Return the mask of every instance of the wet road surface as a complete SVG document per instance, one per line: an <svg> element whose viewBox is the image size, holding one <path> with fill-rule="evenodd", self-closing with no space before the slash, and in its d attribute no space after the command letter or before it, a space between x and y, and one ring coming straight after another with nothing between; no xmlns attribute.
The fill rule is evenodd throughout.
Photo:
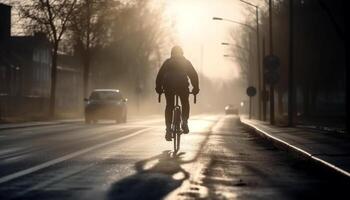
<svg viewBox="0 0 350 200"><path fill-rule="evenodd" d="M349 186L349 182L331 173L319 169L312 164L295 158L285 152L277 150L271 144L252 134L241 126L237 117L231 116L207 115L198 115L191 118L189 122L191 133L182 137L180 151L175 157L171 154L172 144L164 140L164 132L163 119L159 116L147 117L147 119L135 119L125 124L117 124L106 122L94 125L86 125L82 123L65 124L6 130L0 131L0 199L158 199L162 198L175 199L232 199L236 198L241 199L301 199L309 197L315 197L319 194L325 197L343 194L344 188Z"/></svg>

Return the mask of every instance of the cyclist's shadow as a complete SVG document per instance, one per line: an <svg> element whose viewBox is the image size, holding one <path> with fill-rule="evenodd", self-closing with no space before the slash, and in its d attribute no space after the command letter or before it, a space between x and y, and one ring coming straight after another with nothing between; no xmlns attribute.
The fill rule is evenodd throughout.
<svg viewBox="0 0 350 200"><path fill-rule="evenodd" d="M108 199L112 200L113 199L161 199L181 185L183 181L189 178L189 173L182 168L180 164L187 163L181 160L182 153L178 153L174 158L169 151L164 151L159 155L155 156L148 159L137 162L135 166L137 173L121 180L113 184L110 189L108 195Z"/></svg>

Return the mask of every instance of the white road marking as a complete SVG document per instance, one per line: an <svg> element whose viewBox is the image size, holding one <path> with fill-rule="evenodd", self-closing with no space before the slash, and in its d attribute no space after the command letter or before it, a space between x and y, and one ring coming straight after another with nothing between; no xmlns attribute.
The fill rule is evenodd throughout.
<svg viewBox="0 0 350 200"><path fill-rule="evenodd" d="M25 194L34 190L37 190L44 187L49 185L55 182L63 179L70 176L82 171L83 171L90 168L96 164L94 163L88 165L83 167L79 166L79 169L76 169L70 172L66 172L62 174L58 174L57 176L53 178L39 183L21 192L17 192L16 196L19 197L25 195Z"/></svg>
<svg viewBox="0 0 350 200"><path fill-rule="evenodd" d="M0 184L7 182L12 180L32 173L51 166L78 156L87 153L87 152L95 150L113 143L116 142L124 140L142 133L146 131L153 129L151 128L146 128L135 132L122 137L99 144L93 146L88 148L77 151L55 159L49 161L32 167L24 170L19 171L14 173L0 178Z"/></svg>
<svg viewBox="0 0 350 200"><path fill-rule="evenodd" d="M13 148L3 149L5 150L0 150L0 159L1 157L1 156L12 153L18 151L25 149L24 147L11 147Z"/></svg>

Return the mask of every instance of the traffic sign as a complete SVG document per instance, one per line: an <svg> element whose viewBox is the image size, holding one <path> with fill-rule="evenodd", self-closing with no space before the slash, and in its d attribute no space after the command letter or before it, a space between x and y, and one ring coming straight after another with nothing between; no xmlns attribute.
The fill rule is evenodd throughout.
<svg viewBox="0 0 350 200"><path fill-rule="evenodd" d="M256 95L256 91L257 92L255 87L251 86L247 88L246 92L249 97L252 97Z"/></svg>
<svg viewBox="0 0 350 200"><path fill-rule="evenodd" d="M252 97L256 95L256 91L257 92L255 87L251 86L249 86L246 91L246 92L249 97L249 119L251 119L252 113Z"/></svg>

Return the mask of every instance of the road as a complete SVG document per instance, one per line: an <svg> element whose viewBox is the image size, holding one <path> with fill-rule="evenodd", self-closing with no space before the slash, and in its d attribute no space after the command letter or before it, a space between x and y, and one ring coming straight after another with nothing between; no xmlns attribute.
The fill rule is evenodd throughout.
<svg viewBox="0 0 350 200"><path fill-rule="evenodd" d="M269 143L251 133L240 125L238 117L214 115L196 115L191 118L190 123L191 133L182 137L181 150L175 158L171 153L172 143L164 141L163 130L164 132L163 119L159 116L151 116L146 119L136 118L125 124L115 124L108 121L93 125L86 125L81 122L4 130L0 131L0 199L157 199L161 198L172 199L205 198L212 199L300 199L318 197L330 197L345 194L344 188L348 188L349 182L330 172L319 169L311 163L297 159L285 152L277 150Z"/></svg>

